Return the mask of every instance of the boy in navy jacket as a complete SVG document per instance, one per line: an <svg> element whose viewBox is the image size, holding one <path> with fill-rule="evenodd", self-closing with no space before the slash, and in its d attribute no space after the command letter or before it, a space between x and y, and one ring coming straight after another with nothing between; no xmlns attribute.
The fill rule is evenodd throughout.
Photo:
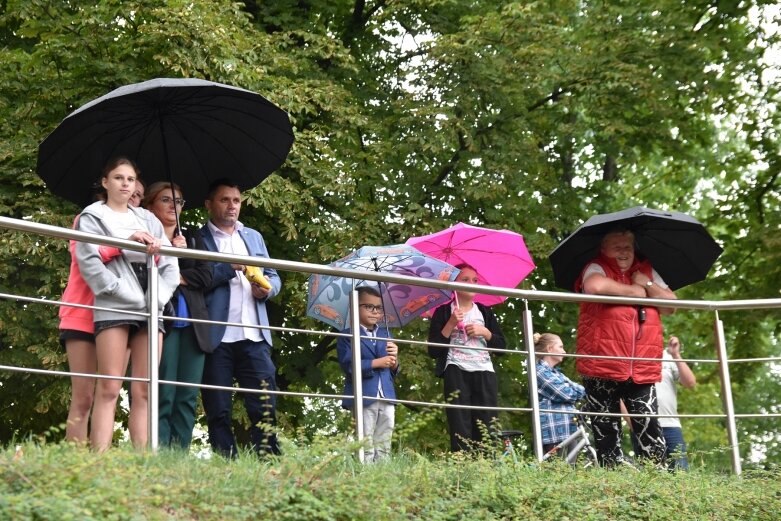
<svg viewBox="0 0 781 521"><path fill-rule="evenodd" d="M363 418L355 421L363 421L365 437L370 441L370 448L366 454L365 462L373 462L389 456L391 447L391 441L395 420L395 405L390 403L373 399L378 397L392 399L396 398L393 381L399 369L398 348L395 343L375 338L390 338L387 328L378 326L383 317L383 306L379 291L373 287L364 286L357 288L359 296L359 319L362 336L374 337L374 339L361 338L361 362L363 394ZM351 339L347 337L339 337L337 344L337 351L339 363L345 375L344 395L354 394L352 379L352 352ZM341 405L346 409L353 409L354 399L345 399ZM347 328L342 333L350 333L351 329Z"/></svg>

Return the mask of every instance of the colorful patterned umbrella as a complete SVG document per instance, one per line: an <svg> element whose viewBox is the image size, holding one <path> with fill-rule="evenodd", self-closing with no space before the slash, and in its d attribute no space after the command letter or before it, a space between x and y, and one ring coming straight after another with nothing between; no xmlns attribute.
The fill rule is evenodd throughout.
<svg viewBox="0 0 781 521"><path fill-rule="evenodd" d="M308 291L307 315L313 317L341 330L349 325L349 296L353 287L368 286L378 287L382 297L384 311L384 323L389 327L399 327L405 325L429 309L448 301L450 297L450 292L442 290L407 284L388 283L334 276L314 274L309 277ZM382 272L446 281L453 281L460 271L449 264L424 254L412 247L401 244L385 246L366 246L331 264L333 267Z"/></svg>

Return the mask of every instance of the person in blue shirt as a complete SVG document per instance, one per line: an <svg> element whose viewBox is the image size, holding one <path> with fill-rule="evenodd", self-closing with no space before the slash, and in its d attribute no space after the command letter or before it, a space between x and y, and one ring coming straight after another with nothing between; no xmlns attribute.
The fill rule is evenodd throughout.
<svg viewBox="0 0 781 521"><path fill-rule="evenodd" d="M586 392L583 386L574 382L564 375L557 367L563 360L564 347L560 337L551 333L534 333L534 351L542 354L536 363L537 383L540 410L552 410L556 412L540 412L540 419L542 435L543 451L548 452L576 431L577 427L570 412L576 412L575 403L585 397Z"/></svg>
<svg viewBox="0 0 781 521"><path fill-rule="evenodd" d="M375 338L361 338L361 368L363 396L363 416L355 421L363 421L364 433L370 445L365 457L365 462L375 462L390 456L392 434L395 422L395 404L375 399L378 398L396 399L394 380L399 368L398 348L395 343L376 338L390 338L388 329L379 325L384 315L382 300L378 290L368 286L357 287L359 298L359 318L361 335ZM353 383L352 350L351 337L339 337L337 344L338 361L345 375L344 395L354 394ZM344 399L342 405L346 409L354 409L354 399ZM347 328L342 333L348 333L352 330Z"/></svg>

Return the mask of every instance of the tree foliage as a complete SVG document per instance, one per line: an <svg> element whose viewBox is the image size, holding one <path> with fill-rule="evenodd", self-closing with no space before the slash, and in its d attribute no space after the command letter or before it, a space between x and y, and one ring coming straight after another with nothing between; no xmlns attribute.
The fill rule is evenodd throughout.
<svg viewBox="0 0 781 521"><path fill-rule="evenodd" d="M554 291L547 254L588 216L637 204L692 213L707 225L726 250L708 280L680 291L679 298L720 300L779 297L779 158L777 90L768 75L777 71L765 54L777 43L766 2L592 1L509 2L490 0L413 0L402 2L356 0L248 2L159 0L82 2L34 0L6 0L0 8L0 166L2 215L69 227L77 208L50 195L35 174L36 145L72 110L118 86L159 76L206 78L259 92L290 112L297 140L285 166L248 194L241 220L263 232L273 257L326 264L363 244L396 243L459 221L522 232L538 267L521 287ZM4 292L58 299L67 277L68 255L64 244L4 231L0 237L0 288ZM2 364L64 368L64 355L56 341L56 308L1 300ZM40 431L65 416L68 381L5 372L0 383L3 423L0 440ZM342 387L332 337L281 333L275 353L283 389L334 392ZM778 356L779 322L775 311L723 312L730 357ZM778 378L763 364L732 364L732 377L738 412L776 412ZM285 428L302 427L312 432L345 429L350 419L334 403L281 400ZM713 314L681 312L666 320L667 329L682 336L688 357L714 359ZM400 395L412 399L440 399L441 389L423 349L404 348ZM272 312L275 324L298 328L322 327L305 316L306 274L289 273ZM681 397L681 412L720 412L717 365L697 363L701 386ZM576 306L532 301L536 329L560 332L571 349L577 313ZM504 357L499 364L502 405L526 404L525 372L520 357ZM726 444L723 427L715 421L698 420L689 444L715 466L726 465L717 448ZM763 441L769 461L779 461L778 444L764 442L776 432L777 421L741 421L741 440ZM496 307L511 346L521 348L520 301ZM431 450L444 448L444 415L438 415L408 444ZM427 324L420 321L398 333L405 338L422 339ZM506 415L504 423L528 429L528 416ZM204 214L191 209L185 218L198 223ZM422 414L418 409L403 408L400 416Z"/></svg>

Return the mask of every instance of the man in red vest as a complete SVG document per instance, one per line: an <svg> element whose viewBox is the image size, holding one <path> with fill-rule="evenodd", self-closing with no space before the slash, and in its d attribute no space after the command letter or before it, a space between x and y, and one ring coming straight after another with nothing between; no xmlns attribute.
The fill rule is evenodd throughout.
<svg viewBox="0 0 781 521"><path fill-rule="evenodd" d="M577 370L582 375L586 394L586 411L597 413L620 413L619 403L622 399L630 414L658 414L658 408L654 384L661 380L661 361L663 350L663 330L660 315L673 313L674 309L646 306L581 303L577 335L577 354L590 355L656 359L644 360L577 358ZM588 294L665 299L676 299L674 295L648 261L636 258L634 235L629 230L611 231L603 237L599 256L587 264L575 285L575 291ZM621 445L621 417L591 416L591 422L600 463L605 466L613 466L624 461ZM637 434L642 456L660 462L664 460L665 442L657 418L631 418L633 430Z"/></svg>

